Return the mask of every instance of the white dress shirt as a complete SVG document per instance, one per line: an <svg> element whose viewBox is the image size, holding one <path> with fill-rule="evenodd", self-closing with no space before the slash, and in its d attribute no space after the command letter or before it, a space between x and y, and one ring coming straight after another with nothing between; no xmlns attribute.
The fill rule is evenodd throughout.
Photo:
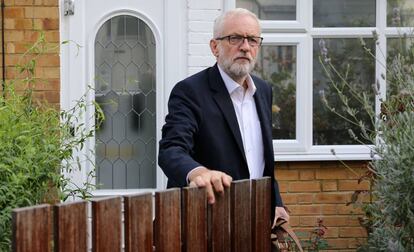
<svg viewBox="0 0 414 252"><path fill-rule="evenodd" d="M259 178L263 176L264 167L265 163L264 158L262 133L261 128L260 121L257 113L255 101L253 96L256 91L256 87L250 75L249 74L246 80L247 84L247 89L236 82L218 66L222 78L230 95L233 104L242 138L243 145L250 175L250 179Z"/></svg>

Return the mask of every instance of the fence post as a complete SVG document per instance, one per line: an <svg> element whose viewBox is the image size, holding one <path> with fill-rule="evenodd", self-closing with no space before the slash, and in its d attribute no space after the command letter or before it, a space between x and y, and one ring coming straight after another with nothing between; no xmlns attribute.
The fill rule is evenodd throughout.
<svg viewBox="0 0 414 252"><path fill-rule="evenodd" d="M183 252L191 252L195 251L200 252L207 252L207 205L206 192L204 188L191 188L187 187L182 189L182 196L183 207L182 211L183 217L182 216L183 224Z"/></svg>
<svg viewBox="0 0 414 252"><path fill-rule="evenodd" d="M92 252L112 252L121 251L121 197L113 197L109 198L92 199Z"/></svg>
<svg viewBox="0 0 414 252"><path fill-rule="evenodd" d="M15 252L36 252L51 251L52 239L52 225L50 205L46 204L36 206L14 209L12 212L12 250Z"/></svg>
<svg viewBox="0 0 414 252"><path fill-rule="evenodd" d="M54 247L54 251L58 252L71 251L87 251L87 201L77 201L79 202L74 202L58 204L54 206L54 240L55 242Z"/></svg>
<svg viewBox="0 0 414 252"><path fill-rule="evenodd" d="M216 201L213 205L209 205L209 219L208 217L209 235L210 238L209 243L209 251L216 252L226 251L230 251L231 247L230 226L230 188L225 188L223 195L216 195Z"/></svg>
<svg viewBox="0 0 414 252"><path fill-rule="evenodd" d="M251 252L252 250L251 215L251 205L250 184L250 180L241 180L237 181L233 181L231 187L231 247L231 251L236 252L244 252L242 251Z"/></svg>
<svg viewBox="0 0 414 252"><path fill-rule="evenodd" d="M153 212L152 201L152 193L146 193L146 194L126 196L124 198L124 205L125 213L124 211L125 221L124 223L125 227L125 252L139 251L148 252L153 252L153 227L152 216Z"/></svg>
<svg viewBox="0 0 414 252"><path fill-rule="evenodd" d="M181 191L178 187L164 191L160 192L156 192L155 197L155 228L154 226L155 234L155 247L156 251L165 252L163 251L174 252L181 252L181 199L180 195Z"/></svg>
<svg viewBox="0 0 414 252"><path fill-rule="evenodd" d="M252 180L252 242L253 246L252 251L256 251L271 252L271 242L270 238L271 232L271 191L271 177L266 177L264 178L256 179Z"/></svg>

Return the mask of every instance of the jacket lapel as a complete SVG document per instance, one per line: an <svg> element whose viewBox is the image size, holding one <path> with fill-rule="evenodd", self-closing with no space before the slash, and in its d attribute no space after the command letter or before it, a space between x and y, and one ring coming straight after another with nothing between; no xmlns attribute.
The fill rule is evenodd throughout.
<svg viewBox="0 0 414 252"><path fill-rule="evenodd" d="M269 116L269 110L265 108L267 106L265 101L266 97L263 97L263 91L260 87L258 81L254 80L257 88L254 98L258 115L260 122L262 134L262 138L264 149L264 155L266 164L265 168L273 168L273 164L274 160L273 155L273 149L271 123L271 119Z"/></svg>
<svg viewBox="0 0 414 252"><path fill-rule="evenodd" d="M209 82L210 86L214 93L213 97L224 116L224 117L228 124L231 131L242 154L244 160L247 164L241 135L236 115L234 109L232 101L219 72L217 64L210 69L209 74Z"/></svg>

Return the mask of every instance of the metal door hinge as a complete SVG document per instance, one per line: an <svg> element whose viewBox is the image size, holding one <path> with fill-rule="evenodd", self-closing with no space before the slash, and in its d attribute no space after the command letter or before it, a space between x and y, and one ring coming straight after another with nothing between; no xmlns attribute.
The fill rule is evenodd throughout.
<svg viewBox="0 0 414 252"><path fill-rule="evenodd" d="M76 1L72 0L64 0L64 16L73 15L74 15L75 4L74 2Z"/></svg>

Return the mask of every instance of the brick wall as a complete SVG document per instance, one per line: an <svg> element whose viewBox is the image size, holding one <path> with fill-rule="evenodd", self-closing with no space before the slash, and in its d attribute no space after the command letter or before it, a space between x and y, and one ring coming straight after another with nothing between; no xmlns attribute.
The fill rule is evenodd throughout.
<svg viewBox="0 0 414 252"><path fill-rule="evenodd" d="M5 51L6 79L10 80L20 77L14 67L22 59L22 55L38 38L40 29L44 31L46 41L48 42L48 48L54 49L38 58L35 74L38 79L35 89L36 91L34 94L37 99L45 99L49 102L57 105L59 104L60 76L59 49L59 15L58 0L5 0L4 20L5 44Z"/></svg>
<svg viewBox="0 0 414 252"><path fill-rule="evenodd" d="M302 234L309 233L317 224L317 220L322 219L324 225L328 228L325 238L328 242L331 249L337 249L354 251L357 246L362 242L366 236L366 232L360 225L358 219L362 213L361 209L346 203L351 201L351 196L355 190L369 190L369 184L367 180L358 184L358 180L366 171L366 163L359 161L348 162L344 165L339 162L282 162L276 164L275 174L278 180L284 202L291 211L291 224L296 230ZM368 200L368 197L362 197L361 200Z"/></svg>

